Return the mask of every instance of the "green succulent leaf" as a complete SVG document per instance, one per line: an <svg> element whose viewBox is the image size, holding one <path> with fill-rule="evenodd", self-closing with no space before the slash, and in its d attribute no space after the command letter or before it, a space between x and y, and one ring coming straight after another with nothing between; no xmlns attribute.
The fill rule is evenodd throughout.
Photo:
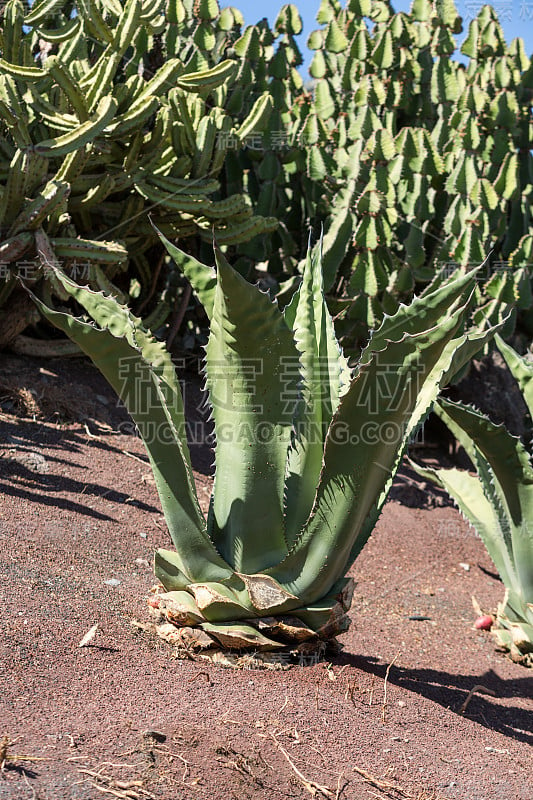
<svg viewBox="0 0 533 800"><path fill-rule="evenodd" d="M287 324L293 332L297 347L300 352L302 387L302 399L294 420L295 432L294 441L289 451L286 484L286 536L289 546L294 543L309 515L314 501L321 470L324 444L328 428L342 396L347 390L350 382L351 372L335 336L332 318L328 311L323 292L321 249L313 251L309 248L303 275L302 283L284 313Z"/></svg>
<svg viewBox="0 0 533 800"><path fill-rule="evenodd" d="M405 335L368 359L357 373L334 415L325 444L323 469L312 514L301 535L284 561L268 572L307 604L326 594L345 571L367 540L379 513L409 437L427 414L438 392L443 373L449 369L458 340L452 340L464 312L464 306L439 321L439 326L413 336Z"/></svg>
<svg viewBox="0 0 533 800"><path fill-rule="evenodd" d="M199 507L185 434L185 425L181 392L170 357L164 347L142 328L140 321L112 297L80 287L55 268L54 273L64 290L81 304L95 321L96 325L52 309L34 298L44 316L71 337L94 362L127 406L139 430L147 450L170 534L176 546L180 571L191 581L228 580L234 573L217 552L207 533L205 520Z"/></svg>
<svg viewBox="0 0 533 800"><path fill-rule="evenodd" d="M173 244L156 228L155 229L165 248L180 270L190 282L193 290L204 308L209 319L212 319L215 296L217 279L215 270L207 266L200 262L191 255L183 251Z"/></svg>
<svg viewBox="0 0 533 800"><path fill-rule="evenodd" d="M431 481L447 492L455 501L463 514L481 537L495 566L506 585L518 585L512 561L512 555L507 548L502 530L502 518L485 494L482 482L477 476L468 474L464 470L452 469L434 469L422 467L410 460L411 467L423 478Z"/></svg>
<svg viewBox="0 0 533 800"><path fill-rule="evenodd" d="M498 335L495 338L496 343L520 389L530 415L533 419L533 362L525 358L521 357Z"/></svg>
<svg viewBox="0 0 533 800"><path fill-rule="evenodd" d="M501 488L501 501L506 505L510 517L515 525L519 525L523 517L523 506L528 506L533 498L533 469L527 451L520 441L509 434L503 426L497 426L486 417L470 408L442 400L439 407L447 414L447 422L453 423L456 432L460 427L475 444L475 450L481 454L487 462Z"/></svg>
<svg viewBox="0 0 533 800"><path fill-rule="evenodd" d="M215 423L216 447L216 472L212 506L209 519L210 533L219 550L237 571L245 573L259 572L280 560L287 551L284 534L283 503L285 467L290 441L294 410L299 396L299 359L292 335L276 305L231 268L220 251L216 247L217 280L209 340L206 350L207 385Z"/></svg>
<svg viewBox="0 0 533 800"><path fill-rule="evenodd" d="M533 593L533 535L531 525L533 510L533 467L530 456L523 444L500 425L495 425L489 419L472 408L441 400L435 410L465 448L478 472L477 477L457 470L428 470L415 465L418 472L444 488L454 499L480 535L506 587L506 597L498 607L496 637L512 652L518 648L518 653L529 653L531 640L527 633L530 625ZM498 336L498 346L503 347L510 362L520 375L523 367L518 356ZM501 630L512 630L512 636L506 639Z"/></svg>

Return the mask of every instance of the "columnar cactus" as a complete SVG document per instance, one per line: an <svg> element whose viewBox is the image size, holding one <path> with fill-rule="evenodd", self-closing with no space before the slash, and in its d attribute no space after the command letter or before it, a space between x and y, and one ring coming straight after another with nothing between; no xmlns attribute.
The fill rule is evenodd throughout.
<svg viewBox="0 0 533 800"><path fill-rule="evenodd" d="M349 350L362 342L368 331L451 261L467 269L492 254L477 289L478 319L502 320L514 306L532 331L531 280L533 163L530 150L533 67L519 38L507 46L494 9L484 5L461 42L462 22L453 1L414 0L409 13L396 13L387 0L320 0L318 26L307 39L314 53L309 84L297 71L303 60L295 39L303 25L295 4L283 5L271 31L265 20L245 27L242 14L232 6L221 8L216 0L90 0L75 0L77 15L71 19L72 4L40 0L25 17L21 0L9 0L5 6L0 73L0 168L6 185L0 199L2 264L35 257L34 230L41 227L58 259L68 267L74 250L89 264L104 266L107 277L145 312L156 329L176 300L165 262L155 295L150 264L164 257L147 218L148 210L166 236L189 240L188 250L207 259L212 227L242 275L253 277L257 268L270 273L269 286L286 302L300 281L304 265L308 227L324 228L324 281L339 333ZM450 58L460 44L467 63ZM14 282L3 285L1 298L13 290Z"/></svg>
<svg viewBox="0 0 533 800"><path fill-rule="evenodd" d="M76 18L70 19L72 4L40 0L26 13L21 0L9 0L4 9L0 66L0 169L4 179L0 199L2 301L15 289L14 275L39 280L45 272L57 294L65 295L46 267L59 262L68 272L74 269L96 287L105 279L94 270L96 264L117 284L117 293L146 305L152 292L154 276L147 258L154 248L163 254L147 215L170 237L195 238L199 249L215 232L221 245L236 245L277 227L276 218L255 216L249 198L243 193L228 195L221 187L220 175L226 154L220 139L233 131L239 137L243 125L224 109L244 61L226 56L242 18L234 11L229 33L216 0L207 3L171 2L166 9L163 3L132 0L121 2L76 2ZM264 125L273 105L265 93L247 115L246 132L252 132ZM169 312L168 298L156 294L147 323L155 330ZM20 269L22 258L33 265L29 273ZM185 36L189 45L180 47Z"/></svg>
<svg viewBox="0 0 533 800"><path fill-rule="evenodd" d="M487 251L492 253L484 275L477 282L478 318L503 319L514 304L523 310L531 306L532 227L531 216L533 161L530 150L533 68L520 38L507 46L494 9L484 5L470 27L461 49L468 60L466 65L450 58L461 42L462 21L452 0L441 3L415 0L409 13L395 13L389 2L322 0L317 17L320 27L309 35L308 44L315 54L310 69L313 80L312 98L304 98L299 141L306 140L306 180L301 185L311 202L314 219L326 218L326 230L337 223L341 188L346 192L355 180L355 193L349 208L351 241L337 259L335 279L329 284L335 305L344 309L338 328L347 346L353 344L412 291L413 284L425 283L450 261L466 268L482 262ZM298 225L292 236L297 243ZM316 203L318 184L321 203Z"/></svg>

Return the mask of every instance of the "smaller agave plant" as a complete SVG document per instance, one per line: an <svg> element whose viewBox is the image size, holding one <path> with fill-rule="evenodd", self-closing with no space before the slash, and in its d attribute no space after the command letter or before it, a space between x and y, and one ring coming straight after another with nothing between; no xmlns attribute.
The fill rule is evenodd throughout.
<svg viewBox="0 0 533 800"><path fill-rule="evenodd" d="M476 275L460 273L396 312L374 334L352 370L338 345L323 293L320 245L309 251L300 287L283 313L268 295L239 276L215 245L216 271L182 252L162 237L170 254L183 267L211 321L205 361L206 379L216 438L216 476L207 519L200 509L188 450L180 386L169 353L126 308L109 295L81 287L56 269L56 275L67 293L82 305L90 318L77 318L35 298L45 316L78 343L104 374L128 408L147 449L174 550L159 549L155 555L155 574L163 586L148 599L159 618L158 633L191 652L284 653L323 648L348 628L354 581L345 575L374 528L410 438L427 415L441 387L481 348L492 331L464 330Z"/></svg>
<svg viewBox="0 0 533 800"><path fill-rule="evenodd" d="M499 646L506 650L512 659L533 668L533 465L530 434L527 446L519 439L510 434L503 425L495 425L489 418L472 408L441 399L435 410L465 450L477 471L477 475L455 469L427 469L414 465L416 470L448 492L482 539L493 562L505 586L505 597L498 605L492 632ZM530 416L533 416L533 363L518 355L500 336L496 336L496 343L521 390Z"/></svg>

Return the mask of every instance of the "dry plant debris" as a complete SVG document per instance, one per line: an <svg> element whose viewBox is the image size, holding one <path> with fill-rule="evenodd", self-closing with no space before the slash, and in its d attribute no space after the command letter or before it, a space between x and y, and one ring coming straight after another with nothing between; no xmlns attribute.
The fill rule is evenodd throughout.
<svg viewBox="0 0 533 800"><path fill-rule="evenodd" d="M12 746L21 740L22 736L12 740L8 735L4 735L0 740L0 771L4 771L8 764L14 764L21 761L28 761L35 762L52 760L51 758L32 756L21 754L10 754L9 751Z"/></svg>
<svg viewBox="0 0 533 800"><path fill-rule="evenodd" d="M382 706L382 721L384 724L386 720L385 718L387 702L387 696L388 680L390 671L392 667L395 662L401 654L399 650L398 652L394 657L387 667L385 676L384 681L384 694Z"/></svg>
<svg viewBox="0 0 533 800"><path fill-rule="evenodd" d="M336 792L329 788L305 777L301 771L296 766L286 750L274 734L270 733L270 735L279 750L285 758L299 780L307 791L314 797L318 797L322 796L331 800L338 800L339 796L339 791ZM340 782L340 776L339 781L340 786Z"/></svg>
<svg viewBox="0 0 533 800"><path fill-rule="evenodd" d="M88 645L92 642L96 635L98 628L98 623L93 625L80 641L78 645L80 647L84 647Z"/></svg>
<svg viewBox="0 0 533 800"><path fill-rule="evenodd" d="M89 782L90 786L103 794L108 794L126 800L142 800L146 798L150 800L155 800L156 796L144 788L144 781L142 777L116 777L107 773L110 768L124 770L135 770L144 765L138 764L130 764L105 762L95 769L90 769L86 767L78 767L78 774L87 776L73 785Z"/></svg>
<svg viewBox="0 0 533 800"><path fill-rule="evenodd" d="M472 698L475 693L484 694L490 696L496 696L496 694L493 690L482 685L475 685L469 692L465 700L458 710L458 713L464 714Z"/></svg>

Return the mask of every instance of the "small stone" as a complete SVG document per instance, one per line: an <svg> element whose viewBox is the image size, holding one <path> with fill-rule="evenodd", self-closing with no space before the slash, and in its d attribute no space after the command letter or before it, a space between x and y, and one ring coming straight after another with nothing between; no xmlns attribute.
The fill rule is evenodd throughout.
<svg viewBox="0 0 533 800"><path fill-rule="evenodd" d="M470 570L470 564L464 562L460 562L459 565L462 568L467 572L471 571Z"/></svg>
<svg viewBox="0 0 533 800"><path fill-rule="evenodd" d="M148 560L144 558L136 558L134 563L139 566L144 566L148 567L150 566Z"/></svg>
<svg viewBox="0 0 533 800"><path fill-rule="evenodd" d="M147 533L145 532L140 532L140 534L139 534L141 538L146 539L147 537Z"/></svg>
<svg viewBox="0 0 533 800"><path fill-rule="evenodd" d="M142 732L142 737L146 739L152 739L157 742L162 743L167 739L167 735L162 732L152 729L148 729Z"/></svg>
<svg viewBox="0 0 533 800"><path fill-rule="evenodd" d="M102 404L107 405L109 402L108 398L102 395L98 394L96 396L96 400Z"/></svg>
<svg viewBox="0 0 533 800"><path fill-rule="evenodd" d="M401 701L398 701L398 706L403 708L404 707L406 706L406 703L407 702L399 700Z"/></svg>
<svg viewBox="0 0 533 800"><path fill-rule="evenodd" d="M106 579L105 584L110 586L115 587L121 584L121 582L120 580L116 578L112 578L112 579L107 580Z"/></svg>

